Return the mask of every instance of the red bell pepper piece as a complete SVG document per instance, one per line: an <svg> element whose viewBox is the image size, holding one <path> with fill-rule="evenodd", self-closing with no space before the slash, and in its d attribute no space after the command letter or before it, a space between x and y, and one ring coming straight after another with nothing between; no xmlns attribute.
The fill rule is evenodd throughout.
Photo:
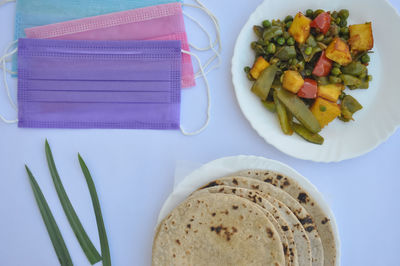
<svg viewBox="0 0 400 266"><path fill-rule="evenodd" d="M317 83L315 80L306 78L304 81L304 84L298 92L297 95L302 98L313 99L317 97L318 87Z"/></svg>
<svg viewBox="0 0 400 266"><path fill-rule="evenodd" d="M324 12L320 14L311 22L310 26L315 28L319 29L322 34L326 34L330 28L331 19L331 15L327 12Z"/></svg>
<svg viewBox="0 0 400 266"><path fill-rule="evenodd" d="M312 74L319 77L323 77L328 76L332 68L332 61L325 56L325 51L323 51L316 65L315 66L313 71Z"/></svg>

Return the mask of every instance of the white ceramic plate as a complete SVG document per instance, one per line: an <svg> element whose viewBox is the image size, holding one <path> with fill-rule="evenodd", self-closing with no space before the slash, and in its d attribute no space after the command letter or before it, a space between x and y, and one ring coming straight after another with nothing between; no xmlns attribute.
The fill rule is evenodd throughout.
<svg viewBox="0 0 400 266"><path fill-rule="evenodd" d="M331 210L321 194L314 185L309 182L306 178L290 167L280 162L261 157L251 156L236 156L234 157L227 157L215 160L204 165L185 177L179 184L178 183L169 197L168 197L161 210L158 219L158 223L164 219L169 213L189 196L193 192L200 187L218 178L230 175L242 170L251 169L266 169L282 173L294 179L318 202L331 222L335 237L335 242L337 249L337 266L340 262L340 244L338 231L334 216Z"/></svg>
<svg viewBox="0 0 400 266"><path fill-rule="evenodd" d="M237 40L232 61L232 74L235 91L240 108L251 125L266 141L283 152L297 158L321 162L339 161L356 157L371 151L390 136L400 124L399 100L400 96L398 65L400 61L400 37L399 33L400 25L400 17L394 8L385 0L322 0L318 1L310 0L295 1L291 0L283 0L277 1L265 0L255 11L244 26ZM348 9L350 13L349 24L357 24L372 21L375 44L368 72L375 77L368 90L345 91L357 99L365 108L355 114L355 122L343 123L337 119L322 130L321 135L325 138L325 142L322 146L308 143L296 135L287 136L282 133L276 116L265 109L258 98L250 92L252 84L247 78L243 70L245 66L252 66L254 59L254 53L250 47L250 43L256 39L252 29L253 25L259 24L266 19L282 19L289 14L294 15L299 11L305 12L308 8L315 9L333 10Z"/></svg>

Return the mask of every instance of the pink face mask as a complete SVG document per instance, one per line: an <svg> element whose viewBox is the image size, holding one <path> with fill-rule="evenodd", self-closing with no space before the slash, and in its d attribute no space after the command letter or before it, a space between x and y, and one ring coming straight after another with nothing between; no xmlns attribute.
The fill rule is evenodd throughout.
<svg viewBox="0 0 400 266"><path fill-rule="evenodd" d="M65 22L25 29L25 32L28 38L45 39L74 40L180 40L182 45L182 50L189 51L189 46L185 29L182 10L180 3L171 3L126 11ZM195 85L195 81L192 62L190 55L184 53L182 56L182 87L191 87Z"/></svg>

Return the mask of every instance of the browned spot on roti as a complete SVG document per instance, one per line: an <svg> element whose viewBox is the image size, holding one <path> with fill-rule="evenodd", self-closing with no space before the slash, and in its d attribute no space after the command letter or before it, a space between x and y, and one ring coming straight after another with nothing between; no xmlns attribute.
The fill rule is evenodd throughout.
<svg viewBox="0 0 400 266"><path fill-rule="evenodd" d="M289 227L288 229L288 226L283 226L281 227L283 231L288 231Z"/></svg>
<svg viewBox="0 0 400 266"><path fill-rule="evenodd" d="M277 175L277 179L280 180L284 177L281 175Z"/></svg>
<svg viewBox="0 0 400 266"><path fill-rule="evenodd" d="M267 228L266 232L267 230L267 234L269 238L273 238L274 233L273 232L270 228Z"/></svg>
<svg viewBox="0 0 400 266"><path fill-rule="evenodd" d="M211 182L206 185L202 187L200 188L203 189L211 187L218 186L219 185L216 181L212 181L214 182Z"/></svg>
<svg viewBox="0 0 400 266"><path fill-rule="evenodd" d="M176 243L179 245L181 245L180 241L178 240L180 239L176 239Z"/></svg>
<svg viewBox="0 0 400 266"><path fill-rule="evenodd" d="M268 178L263 181L267 183L272 183L272 178Z"/></svg>
<svg viewBox="0 0 400 266"><path fill-rule="evenodd" d="M232 207L235 211L236 210L239 208L237 205L233 205Z"/></svg>
<svg viewBox="0 0 400 266"><path fill-rule="evenodd" d="M308 202L309 201L308 196L306 193L303 192L299 193L299 194L297 198L300 203L304 203L304 204Z"/></svg>
<svg viewBox="0 0 400 266"><path fill-rule="evenodd" d="M329 222L331 220L326 217L320 222L323 224L325 224Z"/></svg>
<svg viewBox="0 0 400 266"><path fill-rule="evenodd" d="M238 185L238 183L237 179L234 179L232 180L233 184Z"/></svg>

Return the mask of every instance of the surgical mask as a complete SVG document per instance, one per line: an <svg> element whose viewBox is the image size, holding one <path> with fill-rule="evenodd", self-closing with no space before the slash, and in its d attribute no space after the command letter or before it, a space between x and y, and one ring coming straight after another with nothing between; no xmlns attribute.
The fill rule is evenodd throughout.
<svg viewBox="0 0 400 266"><path fill-rule="evenodd" d="M181 129L184 134L192 134L184 131L180 126L181 76L181 46L180 41L85 41L61 40L20 39L18 45L19 70L18 81L18 126L34 128L112 128L143 129Z"/></svg>
<svg viewBox="0 0 400 266"><path fill-rule="evenodd" d="M177 3L171 3L114 13L54 24L25 29L27 38L46 39L73 40L180 40L182 45L182 49L188 51L189 46L185 29L181 4ZM195 86L195 82L192 62L190 55L182 54L182 88Z"/></svg>

